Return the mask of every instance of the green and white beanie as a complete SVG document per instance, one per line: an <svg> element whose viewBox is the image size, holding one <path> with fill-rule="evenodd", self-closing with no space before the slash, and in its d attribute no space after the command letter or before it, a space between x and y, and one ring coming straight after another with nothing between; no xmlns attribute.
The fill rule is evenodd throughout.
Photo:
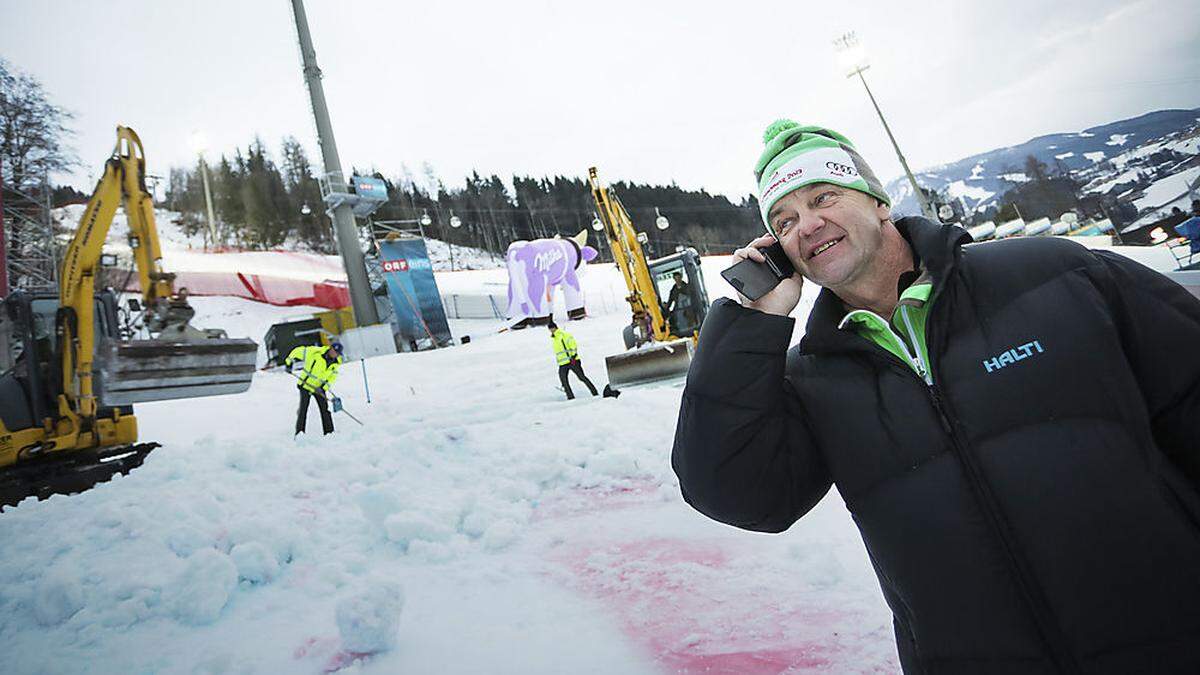
<svg viewBox="0 0 1200 675"><path fill-rule="evenodd" d="M878 179L847 138L836 132L819 126L802 126L791 120L781 119L771 124L764 133L765 147L755 167L755 177L758 183L760 207L763 221L769 225L767 216L775 203L790 192L807 185L819 182L832 183L860 191L872 196L890 206L891 202Z"/></svg>

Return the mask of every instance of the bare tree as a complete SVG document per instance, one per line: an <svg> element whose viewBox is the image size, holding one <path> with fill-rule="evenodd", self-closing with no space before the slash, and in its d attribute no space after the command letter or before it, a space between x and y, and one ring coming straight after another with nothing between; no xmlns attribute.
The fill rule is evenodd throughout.
<svg viewBox="0 0 1200 675"><path fill-rule="evenodd" d="M5 61L0 60L0 168L7 181L39 181L47 174L74 166L77 162L71 150L63 145L63 139L73 133L65 124L74 117L71 113L49 102L41 84L31 76L11 69Z"/></svg>

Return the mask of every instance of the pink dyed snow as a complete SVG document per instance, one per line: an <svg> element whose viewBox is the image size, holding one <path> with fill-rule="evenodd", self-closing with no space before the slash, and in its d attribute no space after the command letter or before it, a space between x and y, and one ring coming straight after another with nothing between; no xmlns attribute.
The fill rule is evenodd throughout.
<svg viewBox="0 0 1200 675"><path fill-rule="evenodd" d="M325 659L325 663L321 669L321 673L332 673L343 669L360 660L365 660L371 657L374 653L347 652L339 649L340 643L338 639L326 637L310 637L293 651L293 660L310 659Z"/></svg>
<svg viewBox="0 0 1200 675"><path fill-rule="evenodd" d="M643 506L649 501L655 501L653 497L659 488L658 484L644 481L629 481L628 485L579 488L556 494L542 501L534 511L532 517L532 522L538 522L548 519L560 518L595 512L597 510L611 511L618 509Z"/></svg>
<svg viewBox="0 0 1200 675"><path fill-rule="evenodd" d="M705 540L659 537L628 541L575 539L546 553L569 572L568 584L599 600L615 614L624 632L650 654L665 672L750 675L815 670L831 672L892 673L899 668L892 654L862 649L861 639L888 640L888 635L864 635L860 629L867 618L854 609L846 609L837 596L808 589L802 580L787 584L785 568L761 569L767 562L754 556L751 547L733 547L730 540ZM644 505L657 500L658 486L645 482L621 488L575 490L541 505L537 515L542 518L561 518Z"/></svg>

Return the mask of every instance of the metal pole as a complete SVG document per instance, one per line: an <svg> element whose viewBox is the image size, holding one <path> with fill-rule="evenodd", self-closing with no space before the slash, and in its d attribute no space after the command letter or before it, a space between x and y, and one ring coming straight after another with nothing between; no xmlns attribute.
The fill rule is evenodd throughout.
<svg viewBox="0 0 1200 675"><path fill-rule="evenodd" d="M371 403L371 399L368 380L365 365L365 359L360 359L361 366L362 368L364 385L366 393L366 401L369 405Z"/></svg>
<svg viewBox="0 0 1200 675"><path fill-rule="evenodd" d="M321 82L321 72L317 64L302 0L292 0L296 26L301 48L304 76L308 87L326 173L331 193L349 194L342 171ZM365 265L364 255L358 239L357 228L351 205L344 202L333 208L333 217L338 245L347 276L353 312L358 327L380 323Z"/></svg>
<svg viewBox="0 0 1200 675"><path fill-rule="evenodd" d="M854 74L858 75L872 103L893 146L917 199L923 214L928 218L936 220L936 216L932 210L901 152L897 142L892 133L862 73L866 68L855 68Z"/></svg>
<svg viewBox="0 0 1200 675"><path fill-rule="evenodd" d="M217 246L217 236L212 198L211 195L208 168L203 155L199 155L206 206L208 226L211 241L215 250Z"/></svg>

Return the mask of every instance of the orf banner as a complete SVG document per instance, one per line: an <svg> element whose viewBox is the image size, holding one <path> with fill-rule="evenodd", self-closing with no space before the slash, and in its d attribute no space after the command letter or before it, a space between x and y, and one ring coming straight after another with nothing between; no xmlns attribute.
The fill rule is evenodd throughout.
<svg viewBox="0 0 1200 675"><path fill-rule="evenodd" d="M450 343L452 338L425 244L424 239L403 237L380 242L381 267L387 284L389 296L395 311L395 318L403 344L420 348L442 346Z"/></svg>

